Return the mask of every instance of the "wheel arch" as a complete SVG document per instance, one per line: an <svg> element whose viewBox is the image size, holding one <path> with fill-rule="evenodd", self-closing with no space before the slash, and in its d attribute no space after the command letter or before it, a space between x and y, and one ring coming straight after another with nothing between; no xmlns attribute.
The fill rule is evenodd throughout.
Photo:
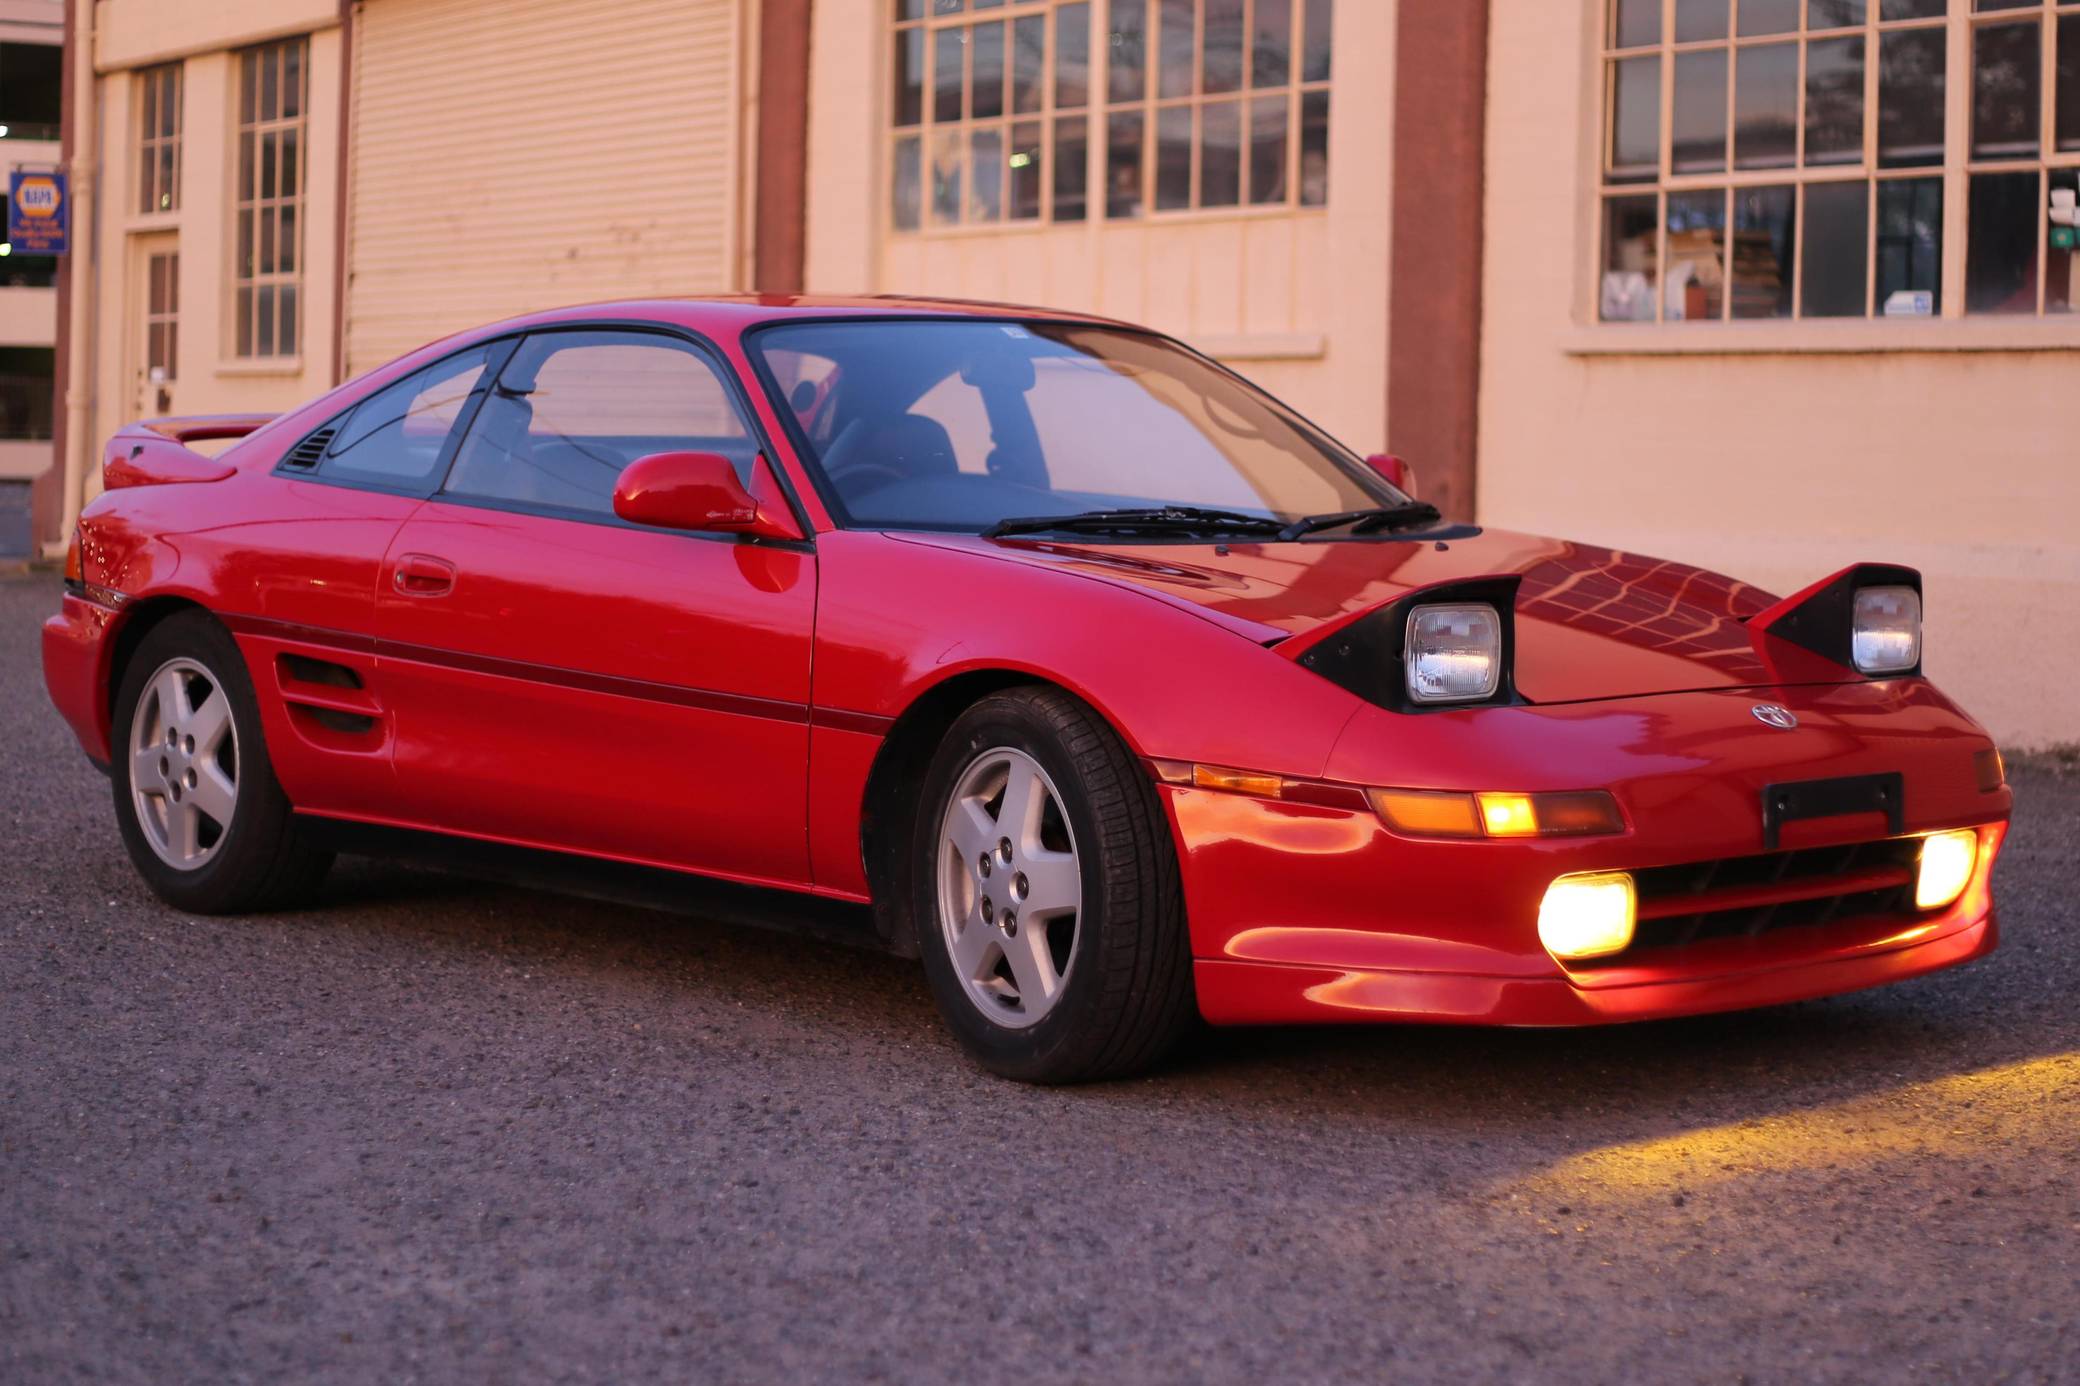
<svg viewBox="0 0 2080 1386"><path fill-rule="evenodd" d="M115 730L113 723L116 702L122 682L137 651L148 636L168 619L188 611L200 612L216 621L215 614L201 602L189 597L176 595L158 595L137 599L125 605L121 622L116 626L110 648L108 665L98 691L99 701L97 712L113 752Z"/></svg>
<svg viewBox="0 0 2080 1386"><path fill-rule="evenodd" d="M904 847L912 820L906 805L913 805L934 753L953 723L968 709L992 694L1019 687L1051 688L1085 703L1131 750L1135 744L1113 716L1080 690L1030 670L1005 665L966 668L922 689L895 719L872 763L862 797L860 849L871 892L876 929L891 947L904 956L918 956L913 920L908 918L909 868Z"/></svg>

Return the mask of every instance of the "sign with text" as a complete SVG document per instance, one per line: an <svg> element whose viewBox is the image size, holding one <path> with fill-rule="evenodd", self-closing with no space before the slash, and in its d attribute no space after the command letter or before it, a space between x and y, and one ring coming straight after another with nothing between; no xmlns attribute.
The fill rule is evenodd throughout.
<svg viewBox="0 0 2080 1386"><path fill-rule="evenodd" d="M59 255L67 252L69 214L67 176L64 172L15 170L11 175L7 227L7 238L11 254Z"/></svg>

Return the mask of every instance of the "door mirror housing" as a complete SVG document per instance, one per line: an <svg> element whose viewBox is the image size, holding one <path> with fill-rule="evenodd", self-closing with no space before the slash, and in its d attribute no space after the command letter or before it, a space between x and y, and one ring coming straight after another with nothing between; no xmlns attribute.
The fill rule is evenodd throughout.
<svg viewBox="0 0 2080 1386"><path fill-rule="evenodd" d="M1417 498L1417 481L1415 468L1398 456L1384 453L1371 455L1367 460L1368 464L1398 489L1413 499Z"/></svg>
<svg viewBox="0 0 2080 1386"><path fill-rule="evenodd" d="M734 462L721 454L689 451L648 454L623 469L612 498L615 515L634 523L675 530L748 534L757 537L798 540L803 536L770 479L762 455L754 461L753 487L769 499L763 501L740 481Z"/></svg>

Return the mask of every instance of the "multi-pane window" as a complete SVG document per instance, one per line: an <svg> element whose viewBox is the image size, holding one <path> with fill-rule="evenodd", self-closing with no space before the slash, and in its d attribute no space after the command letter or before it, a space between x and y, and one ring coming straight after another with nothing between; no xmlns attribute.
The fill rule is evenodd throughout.
<svg viewBox="0 0 2080 1386"><path fill-rule="evenodd" d="M146 340L145 362L148 380L154 384L170 383L176 379L178 352L178 321L179 261L178 252L151 253L146 264L147 285L145 322Z"/></svg>
<svg viewBox="0 0 2080 1386"><path fill-rule="evenodd" d="M893 224L897 230L1040 221L1079 222L1087 215L1087 178L1093 0L893 0L897 22L893 35Z"/></svg>
<svg viewBox="0 0 2080 1386"><path fill-rule="evenodd" d="M891 214L896 231L1129 217L1202 208L1321 205L1326 202L1331 0L884 0L893 4Z"/></svg>
<svg viewBox="0 0 2080 1386"><path fill-rule="evenodd" d="M1250 205L1320 206L1327 202L1332 0L1111 0L1104 121L1106 211L1109 217Z"/></svg>
<svg viewBox="0 0 2080 1386"><path fill-rule="evenodd" d="M150 213L177 210L180 204L179 191L181 149L183 67L176 63L145 69L136 79L139 111L139 212Z"/></svg>
<svg viewBox="0 0 2080 1386"><path fill-rule="evenodd" d="M308 57L306 40L297 38L245 50L239 54L235 207L236 237L233 315L236 356L245 357L294 356L299 347L301 246Z"/></svg>
<svg viewBox="0 0 2080 1386"><path fill-rule="evenodd" d="M2070 0L1971 0L1953 17L1951 0L1607 0L1598 313L1606 322L1937 315L1949 312L2068 312L2073 304L2073 193L2080 164L2080 4ZM1950 82L1968 82L1964 121L1948 119ZM1945 273L1965 288L1962 304L1944 304ZM1952 72L1953 40L1970 54L1968 71Z"/></svg>

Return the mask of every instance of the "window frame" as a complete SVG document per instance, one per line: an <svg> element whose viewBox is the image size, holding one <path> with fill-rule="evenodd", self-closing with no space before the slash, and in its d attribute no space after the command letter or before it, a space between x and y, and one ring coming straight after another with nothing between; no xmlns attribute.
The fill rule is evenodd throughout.
<svg viewBox="0 0 2080 1386"><path fill-rule="evenodd" d="M1327 100L1331 122L1334 110L1334 30L1330 38L1330 76L1313 81L1304 77L1305 27L1312 5L1333 5L1332 0L1289 0L1287 78L1282 84L1251 86L1258 0L1244 0L1242 72L1235 90L1206 93L1204 37L1207 0L1192 0L1194 33L1191 92L1180 95L1161 95L1163 0L1142 0L1146 55L1141 96L1116 102L1110 95L1110 43L1106 43L1105 83L1093 86L1106 94L1096 107L1097 132L1108 132L1114 114L1141 118L1141 184L1137 211L1116 217L1105 211L1097 219L1118 224L1327 212L1334 180L1326 184L1321 202L1304 202L1302 157L1307 98L1318 95ZM1249 197L1253 151L1248 122L1249 106L1276 96L1285 101L1285 195L1278 201L1252 202ZM1204 108L1231 103L1239 108L1238 200L1234 203L1203 204ZM1158 207L1162 113L1189 109L1191 117L1189 190L1186 207ZM1093 133L1093 141L1109 168L1110 134ZM1106 186L1102 168L1096 188ZM1106 18L1109 25L1111 0L1107 0Z"/></svg>
<svg viewBox="0 0 2080 1386"><path fill-rule="evenodd" d="M184 153L185 110L185 62L177 60L138 70L133 87L137 102L138 127L136 192L140 195L134 214L147 217L169 216L181 210L181 187ZM168 84L172 89L172 125L169 130L157 124L156 117L162 103L161 93ZM170 180L162 186L157 177L160 152L171 149ZM158 196L166 197L166 205L158 205Z"/></svg>
<svg viewBox="0 0 2080 1386"><path fill-rule="evenodd" d="M869 0L886 9L879 25L884 44L876 76L886 109L881 147L886 162L877 186L883 227L890 236L930 236L1024 232L1079 225L1096 218L1092 190L1096 167L1091 143L1102 58L1100 51L1101 18L1108 0L1005 0L982 11L969 7L942 14L926 2L919 17L904 17L890 0ZM1008 100L997 116L973 116L974 44L963 44L961 117L949 122L938 121L934 107L933 70L939 33L1001 23L1006 31L1006 94L1014 85L1017 21L1037 17L1044 21L1040 77L1041 106L1037 111L1015 112ZM1039 215L1032 217L1013 217L1010 179L1003 181L1000 197L1001 214L993 220L973 219L973 135L990 129L1000 132L1008 156L1017 127L1039 124L1041 156ZM1081 118L1085 123L1085 216L1057 221L1055 214L1055 178L1061 121ZM1087 4L1085 100L1081 106L1058 106L1057 63L1062 10ZM940 130L953 130L961 144L960 218L953 222L934 222L931 150ZM919 121L899 126L893 98L897 53L912 32L921 36ZM918 211L916 227L900 226L896 213L897 150L910 139L918 146Z"/></svg>
<svg viewBox="0 0 2080 1386"><path fill-rule="evenodd" d="M894 0L857 0L878 6L882 48L875 74L883 110L879 148L883 162L876 185L882 231L890 238L929 238L1032 233L1071 227L1092 231L1108 226L1327 214L1332 193L1313 203L1302 201L1301 155L1307 98L1320 95L1334 120L1334 67L1327 78L1307 81L1301 71L1309 4L1331 4L1333 0L1291 0L1289 70L1284 84L1251 86L1249 54L1254 41L1256 0L1243 0L1242 74L1235 91L1204 93L1203 53L1195 63L1191 95L1163 97L1157 94L1157 51L1150 41L1147 80L1140 98L1116 102L1110 95L1111 0L998 0L979 10L968 0L958 9L939 14L933 0L918 0L919 14L907 16ZM972 116L974 44L963 45L962 116L956 121L938 122L934 108L933 71L938 32L998 22L1006 25L1006 89L1012 84L1016 20L1035 16L1045 17L1040 110L1017 114L1007 105L998 116ZM1029 122L1041 125L1042 172L1039 216L1014 217L1008 177L1003 184L1001 216L993 220L973 219L973 131L1001 128L1008 157L1014 129ZM1279 202L1250 202L1249 107L1271 97L1283 97L1286 107L1286 189ZM1200 206L1204 106L1234 103L1241 119L1236 203ZM1190 207L1156 210L1158 112L1174 108L1190 109L1193 129ZM1114 113L1142 117L1141 186L1137 211L1129 215L1109 215L1106 194L1109 125ZM1082 106L1059 107L1056 63L1061 11L1081 2L1088 5L1086 90ZM1056 152L1063 120L1083 121L1084 214L1064 221L1055 217ZM941 130L959 131L962 180L960 218L952 223L933 220L932 175L933 142ZM912 32L922 33L919 120L898 126L894 100L898 48ZM913 139L918 149L918 213L915 227L901 226L896 214L897 150ZM1147 0L1146 32L1153 41L1158 0ZM1205 0L1195 0L1195 36L1203 35Z"/></svg>
<svg viewBox="0 0 2080 1386"><path fill-rule="evenodd" d="M230 82L229 223L226 252L231 257L231 273L227 276L225 316L228 356L237 362L292 368L300 361L309 314L304 288L309 202L311 54L310 35L300 33L237 49ZM282 116L283 92L277 85L277 115L263 115L259 95L264 86L259 67L254 67L255 104L249 120L242 107L249 63L275 62L285 73L290 50L299 50L297 114ZM294 269L282 271L280 241L276 242L276 270L260 270L261 227L271 218L277 238L284 212L294 212ZM261 196L261 151L269 135L275 136L276 192L271 196ZM296 135L296 188L284 192L280 175L284 134ZM272 290L272 349L260 351L261 299L264 290ZM282 289L295 292L294 342L282 342ZM252 269L249 273L239 254L243 217L253 216ZM254 151L250 196L241 176L244 141L252 139ZM241 295L251 293L250 308L241 310Z"/></svg>
<svg viewBox="0 0 2080 1386"><path fill-rule="evenodd" d="M1579 258L1586 280L1579 302L1577 352L1657 350L1652 338L1682 338L1669 349L1722 350L1802 349L1853 350L1897 344L1911 348L1939 322L1940 346L2002 350L2008 343L2080 345L2080 305L2073 311L2046 311L2049 224L2038 225L2034 312L1971 312L1967 303L1969 198L1974 177L2036 172L2041 203L2047 206L2052 176L2080 169L2080 150L2057 149L2057 61L2061 20L2080 24L2080 0L2022 0L2013 8L1980 10L1975 0L1945 0L1942 14L1885 20L1881 0L1869 0L1862 25L1811 28L1811 0L1801 0L1798 27L1773 34L1740 35L1738 0L1730 0L1727 36L1677 44L1673 27L1677 0L1661 0L1657 42L1623 47L1618 45L1618 0L1588 0L1585 9L1592 64L1585 248ZM1724 190L1729 202L1744 189L1792 186L1796 237L1790 315L1749 319L1733 318L1730 274L1718 317L1695 322L1667 317L1668 201L1671 194ZM1929 316L1888 316L1876 301L1879 184L1939 179L1943 193L1938 312ZM1982 29L2034 22L2039 25L2038 149L2034 157L1973 158L1976 38ZM1944 34L1943 154L1939 162L1885 167L1878 158L1882 35L1917 30ZM1843 316L1805 314L1807 189L1828 182L1866 186L1864 314ZM1788 43L1799 49L1794 157L1788 166L1740 170L1733 155L1739 49ZM1864 40L1863 152L1854 163L1807 165L1807 51L1814 41L1861 36ZM1685 52L1727 51L1727 164L1718 172L1676 174L1673 136L1676 57ZM1655 318L1608 321L1601 316L1601 292L1608 259L1608 211L1613 200L1656 198ZM1611 176L1617 66L1624 59L1658 55L1657 164L1653 176L1624 182Z"/></svg>
<svg viewBox="0 0 2080 1386"><path fill-rule="evenodd" d="M463 344L367 388L292 441L271 470L276 477L351 490L376 492L455 506L576 521L654 533L675 534L711 542L737 542L813 551L815 530L773 448L771 438L753 403L752 394L720 347L708 335L694 329L643 319L584 319L507 329ZM688 345L715 369L757 452L775 481L806 538L793 540L726 532L672 529L629 522L613 514L447 493L444 489L463 440L473 425L483 401L525 338L556 333L608 332L651 334ZM339 428L362 403L392 386L479 349L487 353L484 373L460 410L430 474L420 483L404 488L324 472L324 463L331 458L331 443L311 469L287 467L286 460L304 440L328 428Z"/></svg>

